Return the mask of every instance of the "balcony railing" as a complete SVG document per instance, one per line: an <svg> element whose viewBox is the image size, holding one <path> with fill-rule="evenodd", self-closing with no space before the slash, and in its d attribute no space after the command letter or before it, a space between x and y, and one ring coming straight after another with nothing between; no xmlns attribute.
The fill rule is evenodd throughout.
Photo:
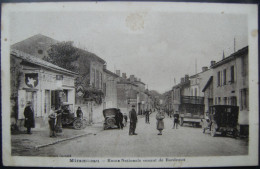
<svg viewBox="0 0 260 169"><path fill-rule="evenodd" d="M204 104L204 97L194 96L182 96L181 99L181 103L186 104Z"/></svg>

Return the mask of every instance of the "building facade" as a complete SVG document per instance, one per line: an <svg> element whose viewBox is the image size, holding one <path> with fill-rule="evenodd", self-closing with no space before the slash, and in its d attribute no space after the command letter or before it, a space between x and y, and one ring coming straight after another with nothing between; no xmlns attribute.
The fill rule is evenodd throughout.
<svg viewBox="0 0 260 169"><path fill-rule="evenodd" d="M242 128L243 127L249 125L249 97L248 93L249 89L248 82L248 46L242 49L225 58L211 66L213 70L213 81L212 79L213 87L213 92L214 96L213 101L214 105L230 105L239 106L239 117L238 122Z"/></svg>
<svg viewBox="0 0 260 169"><path fill-rule="evenodd" d="M61 104L66 103L70 105L70 109L74 112L75 100L75 91L74 84L76 73L59 67L34 56L25 53L17 50L11 50L10 62L11 80L11 120L12 124L16 124L19 128L23 127L24 116L23 112L27 102L30 101L32 102L33 108L35 114L36 122L36 128L48 127L47 121L51 106L58 108Z"/></svg>

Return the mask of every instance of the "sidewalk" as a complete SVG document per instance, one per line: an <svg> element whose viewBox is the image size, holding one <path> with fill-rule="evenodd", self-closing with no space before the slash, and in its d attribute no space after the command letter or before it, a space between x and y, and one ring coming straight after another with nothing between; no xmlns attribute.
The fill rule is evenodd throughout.
<svg viewBox="0 0 260 169"><path fill-rule="evenodd" d="M12 149L11 151L13 156L29 156L33 154L38 149L42 148L45 146L56 144L59 144L60 142L67 141L74 138L86 136L91 134L95 134L103 130L102 125L102 123L96 123L98 124L93 124L90 126L88 126L84 129L80 130L76 130L72 128L64 128L62 129L62 133L57 133L57 137L53 138L49 137L49 132L48 128L42 129L32 129L32 133L31 135L27 134L26 133L25 131L21 131L15 134L11 134L11 145Z"/></svg>

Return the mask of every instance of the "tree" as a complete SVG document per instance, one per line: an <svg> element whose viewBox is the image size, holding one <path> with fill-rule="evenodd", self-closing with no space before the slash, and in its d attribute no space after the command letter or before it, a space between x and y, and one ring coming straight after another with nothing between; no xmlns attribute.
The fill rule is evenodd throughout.
<svg viewBox="0 0 260 169"><path fill-rule="evenodd" d="M78 49L77 48L73 46L73 42L71 41L67 41L69 42L60 42L53 45L51 47L47 52L48 52L48 57L47 57L42 58L47 61L63 68L69 70L76 72L77 72L77 66L73 65L73 62L77 60L79 57Z"/></svg>

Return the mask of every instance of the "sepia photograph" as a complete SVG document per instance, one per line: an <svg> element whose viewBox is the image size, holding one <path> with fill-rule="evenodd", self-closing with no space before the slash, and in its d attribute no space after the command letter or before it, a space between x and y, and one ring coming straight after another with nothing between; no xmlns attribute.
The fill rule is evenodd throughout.
<svg viewBox="0 0 260 169"><path fill-rule="evenodd" d="M258 166L259 133L258 86L258 8L256 4L160 2L113 2L49 2L27 3L3 3L1 21L1 48L2 146L3 166L62 167L128 167L134 168L174 167Z"/></svg>

